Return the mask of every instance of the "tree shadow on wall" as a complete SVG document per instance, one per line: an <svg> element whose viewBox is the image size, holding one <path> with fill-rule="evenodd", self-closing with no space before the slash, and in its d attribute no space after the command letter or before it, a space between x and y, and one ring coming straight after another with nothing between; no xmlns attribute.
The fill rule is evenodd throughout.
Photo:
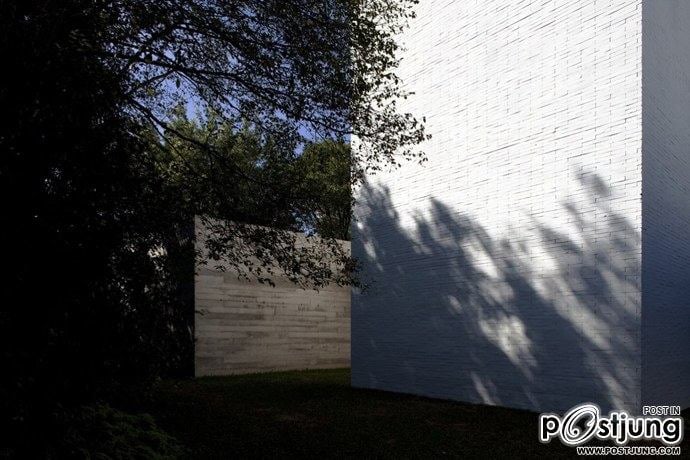
<svg viewBox="0 0 690 460"><path fill-rule="evenodd" d="M416 215L411 224L403 224L393 205L389 189L364 185L360 193L352 252L362 263L364 280L370 283L370 288L353 296L352 315L352 382L356 386L537 410L563 410L587 400L600 404L603 410L622 408L634 410L639 403L639 315L640 235L624 216L612 208L617 202L609 186L594 173L579 173L585 195L561 203L556 211L567 218L569 224L561 229L549 227L539 216L527 215L520 233L497 237L473 219L432 198L424 215Z"/></svg>

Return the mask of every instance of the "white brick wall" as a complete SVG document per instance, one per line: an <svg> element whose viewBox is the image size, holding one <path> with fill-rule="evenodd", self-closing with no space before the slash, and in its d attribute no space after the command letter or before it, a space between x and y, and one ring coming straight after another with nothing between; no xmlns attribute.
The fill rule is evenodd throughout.
<svg viewBox="0 0 690 460"><path fill-rule="evenodd" d="M644 403L690 405L690 273L690 106L690 3L686 0L666 0L662 1L645 1L643 7L643 205L642 223L643 256L642 369L642 398Z"/></svg>
<svg viewBox="0 0 690 460"><path fill-rule="evenodd" d="M426 117L433 139L424 146L429 160L424 166L407 164L398 170L372 177L359 191L352 252L363 261L371 289L352 298L352 383L356 386L539 410L562 410L580 402L593 401L605 408L638 409L641 396L641 366L642 94L642 0L520 0L423 0L404 42L401 76L415 93L403 107Z"/></svg>

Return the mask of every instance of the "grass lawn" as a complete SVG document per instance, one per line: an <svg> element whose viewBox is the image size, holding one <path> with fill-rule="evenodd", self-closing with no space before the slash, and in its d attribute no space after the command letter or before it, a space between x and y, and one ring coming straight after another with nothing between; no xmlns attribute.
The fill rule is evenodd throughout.
<svg viewBox="0 0 690 460"><path fill-rule="evenodd" d="M350 388L350 369L290 372L163 382L157 389L151 411L161 426L186 445L192 458L229 458L241 456L286 457L376 457L399 458L421 457L514 458L554 458L575 457L574 449L564 447L557 441L544 446L537 441L537 414L525 411L459 403L383 392ZM686 440L682 450L690 450Z"/></svg>

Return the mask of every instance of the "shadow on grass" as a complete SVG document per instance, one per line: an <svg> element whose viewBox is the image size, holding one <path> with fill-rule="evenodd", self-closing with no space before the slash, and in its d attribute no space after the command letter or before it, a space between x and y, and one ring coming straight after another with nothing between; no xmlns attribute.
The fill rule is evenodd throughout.
<svg viewBox="0 0 690 460"><path fill-rule="evenodd" d="M446 401L351 387L349 369L331 370L290 372L163 382L158 388L150 410L162 426L187 446L193 458L269 457L361 457L398 458L422 457L481 458L489 455L495 458L568 458L576 456L574 450L555 442L544 446L537 441L537 414L527 411Z"/></svg>

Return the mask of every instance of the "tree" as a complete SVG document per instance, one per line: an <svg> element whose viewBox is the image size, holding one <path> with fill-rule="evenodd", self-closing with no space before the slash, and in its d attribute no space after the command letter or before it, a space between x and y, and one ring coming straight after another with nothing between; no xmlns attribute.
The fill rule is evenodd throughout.
<svg viewBox="0 0 690 460"><path fill-rule="evenodd" d="M187 214L220 218L231 215L236 222L294 231L301 229L295 214L296 202L304 200L294 189L299 186L301 179L295 166L298 157L293 146L275 140L269 135L263 135L251 126L245 125L240 128L210 112L193 119L189 118L182 107L177 107L170 118L169 127L182 136L166 137L153 132L149 133L151 147L154 151L160 173L169 187L177 196L177 201L185 207ZM209 148L213 150L213 156L206 153Z"/></svg>
<svg viewBox="0 0 690 460"><path fill-rule="evenodd" d="M191 354L191 312L185 307L194 254L188 227L194 214L221 219L207 255L224 261L265 282L276 266L295 282L308 286L353 282L354 263L331 238L308 250L296 244L293 234L282 231L292 218L284 211L302 185L284 161L309 139L342 139L355 132L362 143L352 154L352 181L402 158L421 158L416 145L426 137L421 123L410 114L398 112L395 101L405 95L395 74L395 36L411 15L412 0L288 0L35 0L0 2L0 49L14 78L0 86L0 103L10 116L0 127L0 193L3 198L6 278L0 310L1 369L0 390L1 429L20 444L23 433L54 433L57 408L120 395L123 387L146 384L159 375L179 369ZM170 107L189 103L214 113L213 126L226 141L207 138L170 117ZM250 168L252 137L241 133L254 131L268 160L264 168Z"/></svg>
<svg viewBox="0 0 690 460"><path fill-rule="evenodd" d="M304 176L301 182L304 187L301 194L305 199L305 203L300 214L305 225L322 237L349 240L352 203L352 197L350 183L351 148L347 143L328 140L308 145L299 159L298 168Z"/></svg>
<svg viewBox="0 0 690 460"><path fill-rule="evenodd" d="M167 178L170 187L176 189L178 202L193 203L189 211L189 215L214 215L224 206L231 206L241 222L298 232L314 233L323 238L349 239L349 230L352 201L350 188L351 180L351 150L349 144L339 141L328 140L309 143L301 153L295 152L294 148L261 136L256 130L246 126L239 130L211 112L197 119L189 119L182 106L173 111L170 126L193 142L175 138L168 140L162 139L154 133L150 133L152 148L157 151L156 156L162 176ZM217 155L235 166L252 180L237 181L233 172L210 163L205 148L198 143L212 146ZM207 183L196 179L199 172L211 178L210 182L225 193L221 200L206 189ZM279 194L271 193L271 188L287 191Z"/></svg>

